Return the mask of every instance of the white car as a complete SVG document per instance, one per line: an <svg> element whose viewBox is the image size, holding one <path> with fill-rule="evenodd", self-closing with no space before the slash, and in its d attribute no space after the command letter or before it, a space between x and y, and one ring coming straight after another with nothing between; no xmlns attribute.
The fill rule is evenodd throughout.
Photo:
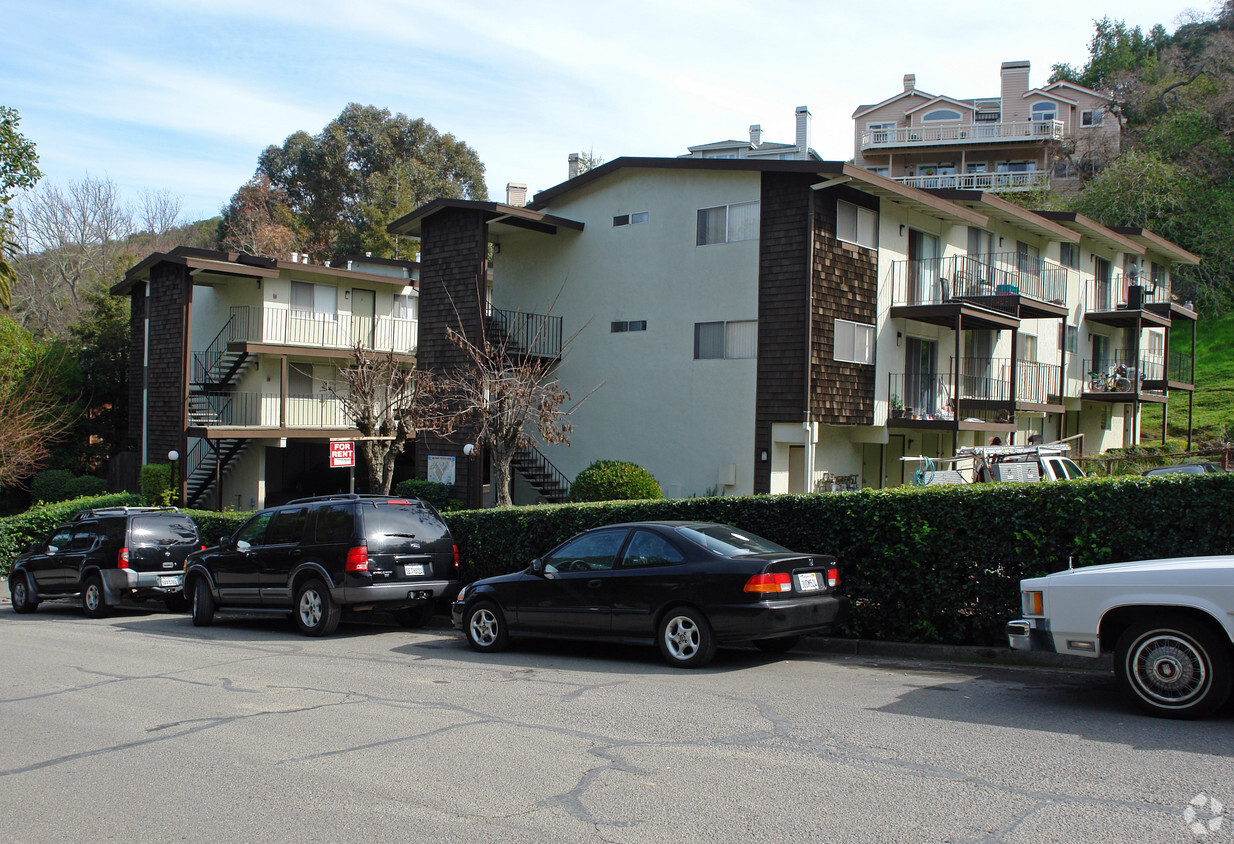
<svg viewBox="0 0 1234 844"><path fill-rule="evenodd" d="M1174 718L1199 718L1217 711L1230 696L1234 666L1234 555L1144 561L1085 567L1021 581L1023 618L1008 623L1006 629L1011 648L1018 650L1040 650L1095 658L1112 650L1116 676L1121 686L1150 714Z"/></svg>

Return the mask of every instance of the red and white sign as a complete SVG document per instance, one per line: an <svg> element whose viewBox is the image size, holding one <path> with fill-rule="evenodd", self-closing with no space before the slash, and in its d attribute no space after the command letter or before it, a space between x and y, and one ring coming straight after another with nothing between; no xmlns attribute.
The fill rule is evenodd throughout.
<svg viewBox="0 0 1234 844"><path fill-rule="evenodd" d="M330 468L343 468L355 466L355 446L354 442L330 442Z"/></svg>

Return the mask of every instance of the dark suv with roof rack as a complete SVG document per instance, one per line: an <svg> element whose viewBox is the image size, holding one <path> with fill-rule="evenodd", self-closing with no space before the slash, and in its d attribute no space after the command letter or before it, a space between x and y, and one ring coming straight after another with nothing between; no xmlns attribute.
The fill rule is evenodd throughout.
<svg viewBox="0 0 1234 844"><path fill-rule="evenodd" d="M197 526L190 517L175 508L111 507L81 511L70 522L54 529L45 542L32 544L15 562L8 579L14 612L32 612L45 599L79 596L83 610L88 617L102 617L122 599L143 600L160 597L172 611L186 608L182 591L183 565L190 552L203 548Z"/></svg>
<svg viewBox="0 0 1234 844"><path fill-rule="evenodd" d="M299 499L256 513L230 537L224 537L217 546L193 554L186 563L184 593L191 601L193 623L199 627L211 624L216 610L225 609L255 613L292 614L301 632L310 636L328 635L336 629L343 611L389 611L403 626L419 626L427 621L437 602L451 601L459 590L457 547L447 526L433 506L421 500L372 495L348 494Z"/></svg>

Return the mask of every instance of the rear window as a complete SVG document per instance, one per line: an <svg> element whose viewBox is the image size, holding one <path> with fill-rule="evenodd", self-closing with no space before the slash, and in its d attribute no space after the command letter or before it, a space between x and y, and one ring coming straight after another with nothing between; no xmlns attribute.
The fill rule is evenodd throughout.
<svg viewBox="0 0 1234 844"><path fill-rule="evenodd" d="M701 525L697 526L679 528L679 533L699 545L714 553L728 557L738 557L752 554L789 552L788 549L754 534L724 525Z"/></svg>
<svg viewBox="0 0 1234 844"><path fill-rule="evenodd" d="M370 548L387 543L400 544L412 539L421 542L432 542L449 536L449 529L435 512L420 501L406 501L390 500L397 503L364 501L359 507L363 519L364 535Z"/></svg>
<svg viewBox="0 0 1234 844"><path fill-rule="evenodd" d="M167 546L185 544L196 544L198 540L198 533L194 522L186 516L164 515L133 516L131 528L131 540L135 546L151 545L156 546Z"/></svg>
<svg viewBox="0 0 1234 844"><path fill-rule="evenodd" d="M315 541L328 543L349 541L354 534L354 516L351 504L334 504L318 508L315 530Z"/></svg>

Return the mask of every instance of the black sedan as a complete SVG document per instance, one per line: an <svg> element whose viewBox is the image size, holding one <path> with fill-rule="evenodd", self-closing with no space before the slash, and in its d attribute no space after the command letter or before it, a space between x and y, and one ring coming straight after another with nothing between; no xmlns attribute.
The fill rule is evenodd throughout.
<svg viewBox="0 0 1234 844"><path fill-rule="evenodd" d="M748 532L719 523L649 522L598 527L573 537L520 572L483 579L465 586L452 607L452 620L474 649L485 652L504 650L514 635L657 644L668 664L688 669L709 663L718 645L749 642L770 653L790 650L803 635L825 632L838 620L847 600L838 593L839 574L834 557L796 553Z"/></svg>

